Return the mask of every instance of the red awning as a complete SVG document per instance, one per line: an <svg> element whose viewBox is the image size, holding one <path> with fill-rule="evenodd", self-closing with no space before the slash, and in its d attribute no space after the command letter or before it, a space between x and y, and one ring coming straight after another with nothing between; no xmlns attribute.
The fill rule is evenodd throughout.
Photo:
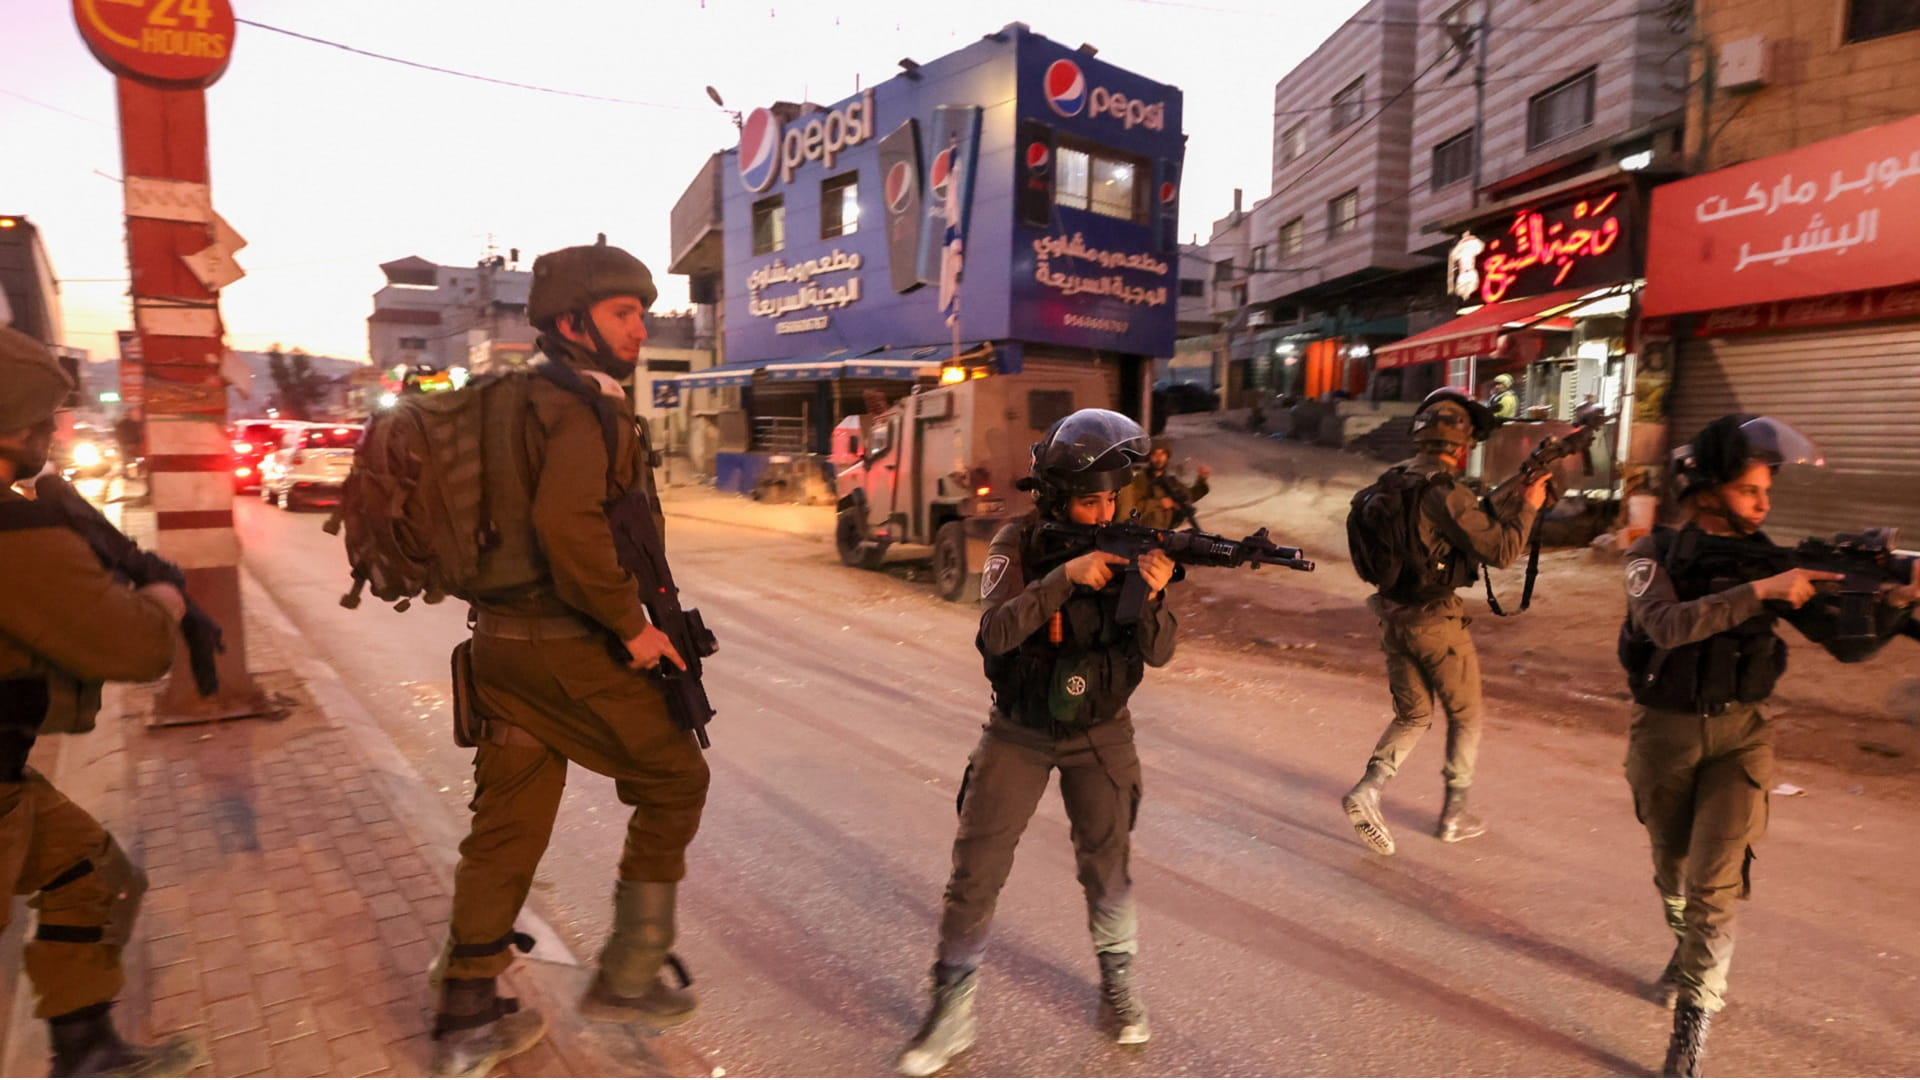
<svg viewBox="0 0 1920 1080"><path fill-rule="evenodd" d="M1594 292L1592 287L1565 290L1528 298L1486 305L1442 325L1375 350L1376 370L1495 352L1499 336L1512 330L1536 324Z"/></svg>

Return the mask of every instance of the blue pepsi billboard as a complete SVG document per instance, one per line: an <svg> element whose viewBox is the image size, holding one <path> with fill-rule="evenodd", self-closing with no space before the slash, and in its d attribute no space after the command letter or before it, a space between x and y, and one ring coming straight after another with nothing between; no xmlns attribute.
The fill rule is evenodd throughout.
<svg viewBox="0 0 1920 1080"><path fill-rule="evenodd" d="M1172 354L1177 298L1177 187L1184 150L1180 91L1071 50L1013 23L1000 33L803 116L757 108L743 120L740 147L728 152L722 175L727 355L735 361L819 357L946 342L954 335L939 308L939 271L950 209L957 210L965 254L958 313L961 338L1149 356Z"/></svg>

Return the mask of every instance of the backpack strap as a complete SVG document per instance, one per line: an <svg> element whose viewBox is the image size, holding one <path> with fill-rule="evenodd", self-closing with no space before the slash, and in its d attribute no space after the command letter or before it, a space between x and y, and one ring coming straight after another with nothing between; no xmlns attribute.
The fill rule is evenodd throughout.
<svg viewBox="0 0 1920 1080"><path fill-rule="evenodd" d="M563 362L548 356L543 362L533 367L535 374L547 380L551 384L575 397L592 410L600 423L606 450L606 470L605 489L610 499L617 487L617 466L619 437L619 417L616 410L607 403L596 385L573 370Z"/></svg>

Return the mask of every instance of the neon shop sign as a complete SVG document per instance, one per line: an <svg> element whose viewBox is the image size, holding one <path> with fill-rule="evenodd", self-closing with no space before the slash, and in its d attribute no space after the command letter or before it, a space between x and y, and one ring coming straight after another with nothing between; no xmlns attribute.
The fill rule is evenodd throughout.
<svg viewBox="0 0 1920 1080"><path fill-rule="evenodd" d="M1489 240L1478 258L1480 300L1492 303L1550 292L1558 289L1616 283L1634 276L1627 234L1630 227L1628 204L1619 190L1540 208L1524 209L1516 213L1506 229Z"/></svg>

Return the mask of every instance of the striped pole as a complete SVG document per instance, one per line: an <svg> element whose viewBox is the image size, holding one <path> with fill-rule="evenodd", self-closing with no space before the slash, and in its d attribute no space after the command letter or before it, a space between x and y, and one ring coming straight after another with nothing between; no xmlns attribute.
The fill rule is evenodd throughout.
<svg viewBox="0 0 1920 1080"><path fill-rule="evenodd" d="M155 723L224 719L265 713L266 701L248 675L245 631L238 578L239 546L232 517L232 461L226 431L226 386L220 370L224 344L216 290L238 277L221 237L227 230L211 207L204 94L198 89L162 88L122 76L117 81L126 194L127 229L136 333L141 345L146 393L146 441L149 482L157 529L156 551L185 569L189 594L223 629L227 651L219 657L220 690L212 699L199 697L187 667L183 644L156 706Z"/></svg>

